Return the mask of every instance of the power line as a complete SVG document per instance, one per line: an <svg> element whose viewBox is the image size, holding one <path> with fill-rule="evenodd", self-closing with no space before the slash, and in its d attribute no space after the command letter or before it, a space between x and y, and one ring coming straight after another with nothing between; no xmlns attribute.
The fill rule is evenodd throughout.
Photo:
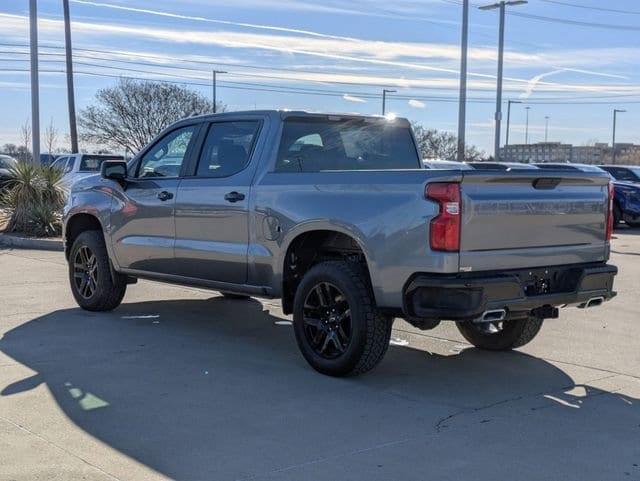
<svg viewBox="0 0 640 481"><path fill-rule="evenodd" d="M508 15L520 17L538 21L583 27L594 28L617 30L634 31L640 31L640 26L630 25L625 25L595 22L582 21L565 18L545 16L515 11L509 11ZM459 0L439 0L445 3L461 6L463 3ZM556 3L561 3L555 0L541 0ZM481 4L473 4L474 7L479 7ZM620 12L634 14L639 12L631 12ZM572 6L580 6L576 4L572 4Z"/></svg>
<svg viewBox="0 0 640 481"><path fill-rule="evenodd" d="M80 65L154 75L159 76L177 78L183 78L187 80L201 80L208 79L209 70L205 70L174 65L118 59L109 59L81 53L73 56L77 58L96 60L103 62L111 62L176 70L187 72L203 73L201 77L190 75L171 74L163 72L144 70L85 62L81 60L76 62ZM235 72L229 72L229 76L265 79L282 80L289 82L298 82L370 87L384 87L390 84L355 82L329 80L294 78L270 75ZM590 95L586 96L561 97L567 100L572 100L604 98L619 98L640 96L640 92L636 94L613 94L601 96ZM453 91L453 87L432 86L427 87L411 86L411 90L438 90ZM285 86L277 86L278 88L310 91L314 89ZM42 56L63 56L63 53L49 52L42 52ZM26 52L0 51L0 53L15 55L26 55ZM539 97L535 100L558 100L558 97ZM75 49L79 50L88 50L92 52L109 54L109 52L90 49ZM5 59L0 60L7 61L26 61L23 59ZM45 62L55 63L62 61L52 60L41 60ZM360 92L342 92L354 95L360 95ZM257 86L263 87L272 85L257 84ZM484 91L476 88L470 90ZM416 98L415 95L409 98Z"/></svg>
<svg viewBox="0 0 640 481"><path fill-rule="evenodd" d="M251 84L225 81L218 83L225 88L234 90L268 92L335 97L343 97L345 92L322 91L290 90L286 87L282 87L265 85L258 87L259 84ZM193 85L197 86L210 87L210 83L187 81L175 81L160 79L153 79L142 77L128 76L82 71L77 71L78 74L100 77L120 79L126 78L127 79L184 85ZM532 105L618 105L619 102L568 101L550 101L530 100L525 103ZM457 98L435 97L397 95L393 97L402 100L409 100L413 99L439 103L457 103ZM359 97L369 99L379 99L380 95L376 93L352 93ZM483 104L489 104L495 101L492 99L468 99L469 102ZM9 72L29 72L29 69L5 68L0 68L0 71ZM64 73L63 70L42 69L41 72L48 73ZM625 100L624 104L640 104L640 100L634 101Z"/></svg>
<svg viewBox="0 0 640 481"><path fill-rule="evenodd" d="M619 9L608 8L604 7L600 7L584 5L568 2L556 0L539 0L542 2L577 8L599 11L605 12L627 14L640 15L640 11L634 11Z"/></svg>

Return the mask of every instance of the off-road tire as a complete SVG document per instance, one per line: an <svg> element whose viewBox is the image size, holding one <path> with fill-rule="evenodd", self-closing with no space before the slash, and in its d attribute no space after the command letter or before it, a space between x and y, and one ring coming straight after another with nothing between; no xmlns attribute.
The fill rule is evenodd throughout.
<svg viewBox="0 0 640 481"><path fill-rule="evenodd" d="M381 314L376 306L371 286L365 269L357 264L343 261L326 261L313 266L303 277L296 291L293 312L293 321L295 334L298 346L307 362L320 373L332 376L352 376L364 373L374 368L383 358L388 348L392 329L393 318ZM304 315L304 304L310 292L321 282L327 282L336 286L345 296L350 310L351 326L351 337L345 352L335 359L327 359L317 354L305 334Z"/></svg>
<svg viewBox="0 0 640 481"><path fill-rule="evenodd" d="M504 321L502 330L498 332L489 334L482 332L477 325L469 321L456 323L459 331L465 339L476 347L480 349L496 351L501 351L515 349L524 346L533 340L539 332L543 323L543 319L533 317L529 318Z"/></svg>
<svg viewBox="0 0 640 481"><path fill-rule="evenodd" d="M92 230L83 232L76 238L71 248L69 256L69 279L73 296L80 307L89 311L110 311L119 306L125 294L127 286L127 277L112 270L102 232ZM80 293L75 281L74 261L78 252L83 246L87 247L95 254L97 269L96 273L97 283L95 290L88 299Z"/></svg>

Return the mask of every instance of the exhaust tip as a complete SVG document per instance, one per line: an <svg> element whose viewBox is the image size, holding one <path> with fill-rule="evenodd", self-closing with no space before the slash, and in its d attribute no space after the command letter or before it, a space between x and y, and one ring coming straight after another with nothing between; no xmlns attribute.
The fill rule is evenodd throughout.
<svg viewBox="0 0 640 481"><path fill-rule="evenodd" d="M583 308L583 309L595 307L602 305L605 301L605 298L602 296L597 296L599 297L594 297L589 299L585 302L578 306L579 308Z"/></svg>
<svg viewBox="0 0 640 481"><path fill-rule="evenodd" d="M600 306L604 301L604 297L601 296L599 297L592 298L587 301L586 307L588 308Z"/></svg>
<svg viewBox="0 0 640 481"><path fill-rule="evenodd" d="M486 311L473 322L479 323L483 323L498 322L503 321L506 317L507 313L505 309L497 309L491 310Z"/></svg>

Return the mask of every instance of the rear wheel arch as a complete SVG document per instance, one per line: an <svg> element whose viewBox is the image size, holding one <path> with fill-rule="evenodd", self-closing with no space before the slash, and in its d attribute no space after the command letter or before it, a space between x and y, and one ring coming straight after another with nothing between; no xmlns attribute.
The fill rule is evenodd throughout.
<svg viewBox="0 0 640 481"><path fill-rule="evenodd" d="M355 236L340 230L320 228L316 229L310 229L297 234L288 244L282 262L282 300L283 310L287 315L292 313L296 289L305 273L318 263L329 260L346 260L360 265L364 270L369 282L371 282L368 257L360 241Z"/></svg>

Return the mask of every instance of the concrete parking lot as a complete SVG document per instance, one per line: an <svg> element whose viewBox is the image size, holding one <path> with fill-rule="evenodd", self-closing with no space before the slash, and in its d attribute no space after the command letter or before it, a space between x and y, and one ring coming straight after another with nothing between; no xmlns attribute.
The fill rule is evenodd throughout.
<svg viewBox="0 0 640 481"><path fill-rule="evenodd" d="M124 304L112 313L87 313L77 308L67 286L65 261L61 253L0 249L0 480L150 480L170 478L184 480L597 480L640 480L640 231L621 229L614 240L612 261L621 268L616 285L620 296L603 307L589 310L565 309L560 320L548 321L539 337L527 347L513 353L486 353L469 347L451 324L423 333L397 320L390 350L382 364L368 375L351 379L335 379L316 374L298 353L290 323L274 301L230 301L210 292L145 281L130 287Z"/></svg>

